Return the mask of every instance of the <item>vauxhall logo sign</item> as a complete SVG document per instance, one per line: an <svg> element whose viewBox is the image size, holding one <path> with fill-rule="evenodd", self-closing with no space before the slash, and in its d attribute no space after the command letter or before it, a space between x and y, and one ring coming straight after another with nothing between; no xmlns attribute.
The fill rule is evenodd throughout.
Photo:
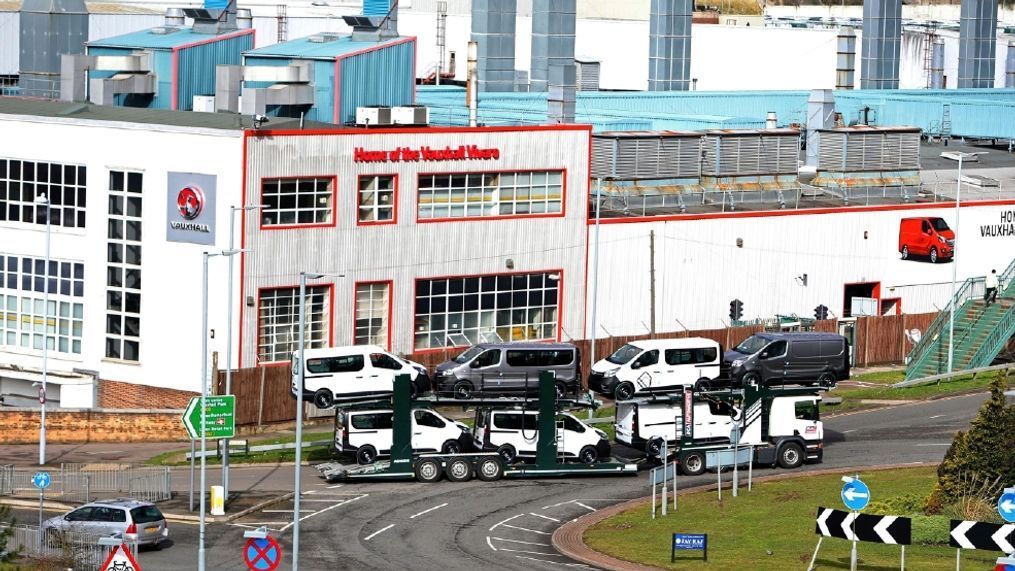
<svg viewBox="0 0 1015 571"><path fill-rule="evenodd" d="M170 172L167 178L167 241L212 245L215 243L215 211L216 177L212 175Z"/></svg>

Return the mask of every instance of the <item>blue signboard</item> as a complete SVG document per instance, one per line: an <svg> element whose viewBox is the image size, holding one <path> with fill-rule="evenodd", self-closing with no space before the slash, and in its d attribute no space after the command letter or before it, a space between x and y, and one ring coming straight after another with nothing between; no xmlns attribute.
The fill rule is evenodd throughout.
<svg viewBox="0 0 1015 571"><path fill-rule="evenodd" d="M677 550L699 550L703 552L703 560L707 562L707 534L686 534L674 533L672 537L671 554L671 562L675 562L675 555Z"/></svg>
<svg viewBox="0 0 1015 571"><path fill-rule="evenodd" d="M998 501L998 511L1002 518L1007 522L1011 523L1015 522L1015 488L1009 488L1004 490Z"/></svg>
<svg viewBox="0 0 1015 571"><path fill-rule="evenodd" d="M843 485L841 493L841 499L847 508L854 511L860 511L864 509L870 501L870 491L867 485L859 479L851 479Z"/></svg>
<svg viewBox="0 0 1015 571"><path fill-rule="evenodd" d="M40 471L35 474L32 479L33 484L37 489L43 490L49 487L51 483L51 478L48 472Z"/></svg>

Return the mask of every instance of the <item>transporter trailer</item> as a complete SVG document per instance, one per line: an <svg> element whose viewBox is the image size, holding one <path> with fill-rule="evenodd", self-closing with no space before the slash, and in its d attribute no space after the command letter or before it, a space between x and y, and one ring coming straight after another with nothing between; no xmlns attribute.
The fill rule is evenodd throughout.
<svg viewBox="0 0 1015 571"><path fill-rule="evenodd" d="M393 412L392 433L392 446L389 459L361 465L332 462L318 465L321 476L329 482L361 480L416 480L422 482L436 482L445 476L451 481L467 481L475 477L484 481L494 481L504 478L532 478L605 475L636 475L637 465L617 461L611 458L591 464L564 462L558 454L556 416L559 409L565 407L583 407L594 408L598 403L590 399L558 398L553 374L545 372L539 374L537 450L534 463L507 463L498 452L422 453L414 452L411 445L411 415L414 407L440 405L481 406L487 408L518 408L533 404L530 398L473 398L466 400L431 397L412 400L409 375L400 375L395 378L393 396L388 400L361 403L390 406Z"/></svg>

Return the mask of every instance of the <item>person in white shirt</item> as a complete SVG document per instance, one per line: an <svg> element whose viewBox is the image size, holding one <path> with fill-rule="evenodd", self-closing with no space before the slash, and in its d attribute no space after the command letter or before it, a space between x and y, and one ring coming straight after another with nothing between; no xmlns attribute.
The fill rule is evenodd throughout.
<svg viewBox="0 0 1015 571"><path fill-rule="evenodd" d="M995 302L999 283L996 273L996 270L992 269L991 273L986 276L984 281L985 289L983 300L984 300L985 305Z"/></svg>

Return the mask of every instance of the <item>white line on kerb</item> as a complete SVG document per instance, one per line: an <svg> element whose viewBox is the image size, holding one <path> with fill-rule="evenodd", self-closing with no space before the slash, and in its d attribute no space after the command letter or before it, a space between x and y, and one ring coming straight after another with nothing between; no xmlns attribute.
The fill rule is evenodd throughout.
<svg viewBox="0 0 1015 571"><path fill-rule="evenodd" d="M368 541L379 534L392 528L396 524L389 524L389 525L371 534L364 538L364 541Z"/></svg>
<svg viewBox="0 0 1015 571"><path fill-rule="evenodd" d="M410 516L410 519L414 519L417 517L436 510L446 506L449 504L446 502L436 506L420 512Z"/></svg>

